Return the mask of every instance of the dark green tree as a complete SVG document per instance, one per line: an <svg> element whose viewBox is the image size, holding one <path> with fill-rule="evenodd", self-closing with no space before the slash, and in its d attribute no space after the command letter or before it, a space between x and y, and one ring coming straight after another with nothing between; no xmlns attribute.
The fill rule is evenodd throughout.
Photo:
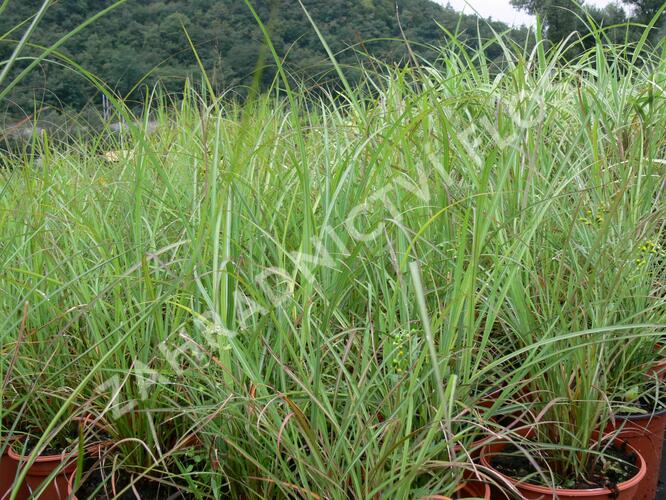
<svg viewBox="0 0 666 500"><path fill-rule="evenodd" d="M263 35L243 0L128 0L125 4L68 41L62 52L105 81L122 96L140 101L142 90L159 82L172 92L181 89L184 79L197 73L198 65L185 34L190 37L211 80L218 89L234 89L238 95L251 83L265 42ZM302 0L343 67L352 68L370 57L388 64L402 64L409 60L409 51L400 40L403 32L418 55L434 60L447 36L437 23L452 31L458 30L461 39L472 46L478 45L477 28L483 41L493 37L492 29L501 33L510 29L503 23L480 21L476 16L464 15L430 0ZM335 82L334 73L320 42L297 0L251 0L258 14L269 28L271 39L292 77L317 87L322 81ZM80 109L88 103L98 101L93 88L75 72L52 64L44 64L17 88L4 111L19 115L33 109L35 96L39 105ZM112 4L114 0L60 0L53 3L32 42L41 45L50 45L91 15ZM41 0L9 0L9 6L0 18L0 61L8 56L22 29L3 39L1 35L30 17L40 5ZM262 69L261 82L266 87L277 74L272 60L269 56ZM501 49L493 45L487 49L487 56L493 59L500 57ZM526 30L514 30L511 35L522 43L527 35ZM350 69L351 80L358 74ZM397 3L400 23L396 14Z"/></svg>
<svg viewBox="0 0 666 500"><path fill-rule="evenodd" d="M560 41L565 39L570 36L572 32L578 31L584 26L579 18L583 11L583 4L581 0L511 0L511 3L516 7L526 11L531 14L541 16L545 26L545 33L548 39L555 41Z"/></svg>
<svg viewBox="0 0 666 500"><path fill-rule="evenodd" d="M632 8L636 20L641 23L648 25L664 5L664 0L623 0L623 2ZM662 12L657 21L651 35L651 40L655 43L657 43L666 37L666 15Z"/></svg>
<svg viewBox="0 0 666 500"><path fill-rule="evenodd" d="M544 21L547 38L555 43L568 38L574 31L584 35L588 30L587 16L589 15L597 26L612 26L624 23L628 21L634 21L646 24L650 22L664 4L663 0L621 0L624 4L631 7L632 13L630 18L618 2L612 3L603 8L587 5L581 0L510 0L513 5L534 15L540 15ZM626 29L619 28L607 34L613 42L621 42L625 40L634 41L640 36L642 30L638 28ZM664 20L660 20L652 36L653 41L659 41L659 29L664 27ZM579 45L579 49L586 47L584 43Z"/></svg>
<svg viewBox="0 0 666 500"><path fill-rule="evenodd" d="M628 5L632 8L637 19L643 22L649 22L658 12L664 4L664 0L622 0L624 4Z"/></svg>

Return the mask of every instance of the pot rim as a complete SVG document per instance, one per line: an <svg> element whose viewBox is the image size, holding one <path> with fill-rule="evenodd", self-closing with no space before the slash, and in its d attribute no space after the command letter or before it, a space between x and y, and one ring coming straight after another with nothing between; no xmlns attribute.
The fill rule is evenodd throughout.
<svg viewBox="0 0 666 500"><path fill-rule="evenodd" d="M505 441L493 443L484 447L481 451L480 459L482 464L492 470L494 474L511 484L534 493L549 495L564 495L574 497L585 497L607 495L615 493L607 488L575 489L555 488L528 483L504 474L493 467L488 458L489 447L498 444L506 445L511 443ZM638 457L640 465L638 472L631 478L617 485L617 490L622 491L627 490L635 486L640 483L647 473L647 466L645 461L641 454L632 446L624 442L621 438L613 440L613 443L621 442L627 446Z"/></svg>
<svg viewBox="0 0 666 500"><path fill-rule="evenodd" d="M79 449L77 447L68 452L64 450L59 454L46 455L38 454L35 458L33 464L38 463L61 462L65 460L73 459L78 457ZM21 462L25 462L29 460L31 455L23 455L16 452L10 444L6 450L7 455L13 460ZM102 441L84 446L84 451L88 453L95 452L100 449L109 445L113 441ZM19 441L25 438L25 436L19 436L13 441Z"/></svg>
<svg viewBox="0 0 666 500"><path fill-rule="evenodd" d="M466 498L482 498L485 500L491 500L491 491L490 486L488 483L480 481L473 481L471 482L479 483L483 484L484 488L483 496L479 497L465 497L460 500L463 500ZM457 497L452 497L441 495L434 494L419 498L419 500L452 500ZM469 486L469 482L465 482L460 486L456 493L460 492L465 493L466 488ZM474 493L467 493L470 494Z"/></svg>
<svg viewBox="0 0 666 500"><path fill-rule="evenodd" d="M69 452L64 451L59 454L47 455L37 454L33 462L34 463L38 463L61 462L67 459L78 457L78 449L75 449ZM24 462L29 461L32 454L26 455L19 454L14 451L13 447L8 446L7 455L15 461Z"/></svg>
<svg viewBox="0 0 666 500"><path fill-rule="evenodd" d="M652 420L659 417L666 416L666 406L661 410L656 412L652 412L643 414L618 414L614 416L615 420L626 421L633 421Z"/></svg>

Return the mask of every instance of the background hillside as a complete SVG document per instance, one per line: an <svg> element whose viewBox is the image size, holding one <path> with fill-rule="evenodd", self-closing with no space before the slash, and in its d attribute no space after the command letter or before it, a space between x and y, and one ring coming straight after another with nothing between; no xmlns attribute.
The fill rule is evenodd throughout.
<svg viewBox="0 0 666 500"><path fill-rule="evenodd" d="M144 83L152 84L160 78L170 90L178 91L186 77L196 72L196 62L183 31L185 26L215 86L243 92L243 86L251 82L263 44L262 34L243 0L131 0L115 11L98 21L66 45L64 53L111 85L121 95L127 96L144 76L151 73ZM464 15L428 0L398 0L400 25L396 17L396 0L303 0L334 52L343 51L339 58L342 63L358 66L358 60L367 60L366 52L384 62L395 63L407 60L408 53L404 44L394 40L371 41L378 38L401 38L400 23L416 54L432 58L437 54L429 45L440 45L446 36L438 24L460 35L472 45L477 44L477 26L482 39L491 38L493 29L503 31L509 28L501 22L479 23L476 16ZM293 77L314 84L331 78L324 52L297 0L252 0L261 18L269 25L273 42L281 55L286 57L287 65ZM79 109L96 96L93 88L74 72L51 64L44 64L18 87L3 112L22 116L34 109L34 101L57 107ZM108 0L59 0L49 11L32 42L41 45L49 45L97 11L113 3ZM0 33L4 33L29 18L39 8L40 0L10 1L9 7L0 18ZM6 57L21 33L20 29L10 34L0 46L0 61ZM261 76L264 87L270 83L276 73L269 57ZM526 30L512 31L510 36L517 40L525 40ZM489 58L499 57L499 47L490 47Z"/></svg>

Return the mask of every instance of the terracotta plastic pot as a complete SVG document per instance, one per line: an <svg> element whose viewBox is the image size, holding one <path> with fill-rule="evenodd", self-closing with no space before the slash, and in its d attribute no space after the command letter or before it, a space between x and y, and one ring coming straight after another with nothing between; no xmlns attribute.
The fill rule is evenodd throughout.
<svg viewBox="0 0 666 500"><path fill-rule="evenodd" d="M76 477L76 470L69 475L67 482L67 489L68 499L71 500L78 500L78 499L74 494L74 484Z"/></svg>
<svg viewBox="0 0 666 500"><path fill-rule="evenodd" d="M5 449L0 456L0 499L11 489L16 473L16 463L7 456L7 451L11 444L10 442L3 442L0 447L4 445Z"/></svg>
<svg viewBox="0 0 666 500"><path fill-rule="evenodd" d="M663 380L666 376L666 360L660 361L653 364L652 367L647 370L647 374L651 376L652 375L656 375L659 379Z"/></svg>
<svg viewBox="0 0 666 500"><path fill-rule="evenodd" d="M57 455L41 455L37 457L27 471L23 486L30 492L37 491L52 473L57 470L59 471L52 479L39 497L40 500L65 500L68 496L68 477L76 468L77 464L78 450L68 452ZM29 460L29 456L20 455L11 447L7 447L7 458L13 462L12 466L19 469ZM108 443L98 443L85 448L86 454L95 454Z"/></svg>
<svg viewBox="0 0 666 500"><path fill-rule="evenodd" d="M648 376L656 375L659 379L663 380L666 376L666 360L662 360L656 362L652 364L652 366L648 368L646 372ZM663 348L663 344L658 344L657 347L659 350Z"/></svg>
<svg viewBox="0 0 666 500"><path fill-rule="evenodd" d="M11 492L17 475L17 463L8 456L8 451L15 438L13 437L0 445L0 447L5 446L5 450L0 456L0 499L9 498L9 492ZM20 500L27 499L29 495L29 491L25 485L22 485L18 493L17 498Z"/></svg>
<svg viewBox="0 0 666 500"><path fill-rule="evenodd" d="M470 498L481 498L485 500L491 500L491 490L488 484L476 481L469 481L452 497L440 495L433 495L421 498L421 500L462 500Z"/></svg>
<svg viewBox="0 0 666 500"><path fill-rule="evenodd" d="M67 498L67 475L76 469L76 460L78 453L76 451L66 454L42 456L38 456L29 468L26 475L24 484L30 492L37 491L51 474L58 469L60 470L51 481L40 496L40 500L63 500ZM29 457L17 454L11 447L8 450L8 457L13 461L16 468L20 467L28 461Z"/></svg>
<svg viewBox="0 0 666 500"><path fill-rule="evenodd" d="M487 445L498 439L496 436L491 435L474 440L466 449L466 453L474 461L479 457L483 448ZM465 472L463 477L468 480L478 477L472 469L467 469ZM463 450L463 446L459 444L456 444L453 449L454 453L459 453ZM515 434L522 435L528 434L526 430L519 429L511 431ZM521 423L516 423L514 424L510 424L506 427L510 429L514 427L518 427Z"/></svg>
<svg viewBox="0 0 666 500"><path fill-rule="evenodd" d="M506 383L493 388L481 397L480 397L476 403L479 406L485 408L491 408L495 403L495 402L506 388ZM534 399L531 393L528 391L526 387L521 387L509 400L519 401L527 403Z"/></svg>
<svg viewBox="0 0 666 500"><path fill-rule="evenodd" d="M488 484L476 481L471 481L465 484L457 496L453 497L458 499L473 498L482 498L485 500L491 500L491 490Z"/></svg>
<svg viewBox="0 0 666 500"><path fill-rule="evenodd" d="M493 415L491 418L494 422L507 429L515 429L521 427L524 422L524 411L518 410L514 410L513 412L499 415ZM492 390L478 400L476 403L479 407L489 409L494 405L497 399L505 388L505 386L501 386ZM527 389L523 387L507 401L518 402L528 404L534 400L533 396ZM480 451L476 453L477 457Z"/></svg>
<svg viewBox="0 0 666 500"><path fill-rule="evenodd" d="M666 426L666 410L648 415L617 417L615 424L609 426L608 431L615 431L620 429L619 438L638 451L646 463L646 475L640 486L635 499L640 500L654 500L659 480L662 457L662 451Z"/></svg>
<svg viewBox="0 0 666 500"><path fill-rule="evenodd" d="M646 475L646 464L642 456L634 449L639 463L639 471L634 477L618 485L616 491L604 488L585 489L581 490L558 488L551 488L522 482L518 479L507 476L496 470L491 464L490 457L499 453L509 444L505 442L497 442L487 446L482 450L480 460L483 465L493 471L494 475L515 487L525 500L546 500L555 498L559 500L581 500L585 499L602 500L634 500L641 484Z"/></svg>
<svg viewBox="0 0 666 500"><path fill-rule="evenodd" d="M521 429L524 423L524 416L519 410L515 412L499 416L491 416L491 421L500 427L510 430L514 433L524 435L528 432ZM483 447L493 441L497 439L496 436L489 436L487 435L472 442L468 448L467 451L472 459L477 459L479 456ZM478 406L489 409L495 404L495 402L505 388L504 385L493 389L477 401ZM526 392L520 391L515 399L526 402L530 400L530 395ZM467 471L465 476L467 479L475 477L473 471ZM462 451L462 445L457 445L453 448L456 453Z"/></svg>

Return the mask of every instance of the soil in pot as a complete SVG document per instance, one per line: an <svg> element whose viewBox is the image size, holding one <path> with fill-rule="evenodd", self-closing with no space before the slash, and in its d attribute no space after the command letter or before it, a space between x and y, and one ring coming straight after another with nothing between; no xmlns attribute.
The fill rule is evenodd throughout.
<svg viewBox="0 0 666 500"><path fill-rule="evenodd" d="M143 500L178 500L191 499L195 497L180 490L172 485L147 478L140 479L127 488L135 478L130 474L124 471L116 471L113 475L109 469L104 472L97 466L84 478L78 489L73 492L74 474L69 477L68 490L71 496L72 492L78 500L107 500L111 498L119 500L136 500L137 496ZM128 488L121 495L116 494Z"/></svg>
<svg viewBox="0 0 666 500"><path fill-rule="evenodd" d="M646 472L645 462L638 452L625 443L618 442L617 445L606 450L607 460L596 460L594 469L588 474L587 482L575 482L565 477L555 477L556 490L550 486L538 483L541 479L531 462L513 445L503 442L494 443L483 449L480 462L485 466L493 469L499 477L516 488L526 500L554 498L561 500L579 499L612 500L633 500L636 496L640 482L644 479ZM505 495L494 494L493 498L509 498ZM544 463L541 470L548 471L547 467Z"/></svg>
<svg viewBox="0 0 666 500"><path fill-rule="evenodd" d="M609 462L599 460L585 482L581 481L577 482L566 478L555 478L557 487L571 489L583 489L605 488L614 489L620 484L632 478L638 471L636 464L638 460L636 454L628 450L610 449L606 454L617 463L605 469L604 464ZM529 476L535 472L534 467L528 458L515 447L511 445L504 449L504 454L493 456L490 462L493 467L505 475L518 478ZM539 477L533 476L535 480Z"/></svg>

